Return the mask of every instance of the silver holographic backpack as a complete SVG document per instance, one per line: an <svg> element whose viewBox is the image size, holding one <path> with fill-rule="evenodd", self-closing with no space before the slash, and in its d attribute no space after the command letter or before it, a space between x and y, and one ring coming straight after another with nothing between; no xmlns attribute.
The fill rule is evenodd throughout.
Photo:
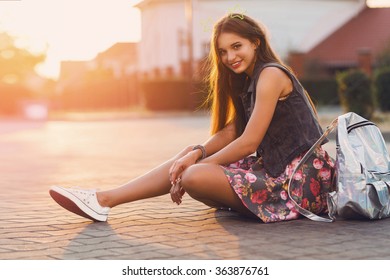
<svg viewBox="0 0 390 280"><path fill-rule="evenodd" d="M379 129L374 123L369 121L354 113L350 112L340 116L331 123L321 137L305 155L297 166L292 174L292 179L295 173L314 151L319 146L332 130L337 127L336 134L336 191L329 193L328 202L329 218L321 217L314 214L298 205L292 198L290 193L291 183L291 179L288 188L289 196L298 212L310 219L315 221L332 222L337 217L349 219L382 219L390 216L390 157L383 137Z"/></svg>

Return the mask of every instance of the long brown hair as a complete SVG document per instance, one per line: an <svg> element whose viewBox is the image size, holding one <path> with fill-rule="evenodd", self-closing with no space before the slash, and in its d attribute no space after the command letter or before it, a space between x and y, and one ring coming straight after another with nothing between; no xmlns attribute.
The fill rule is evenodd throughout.
<svg viewBox="0 0 390 280"><path fill-rule="evenodd" d="M208 70L209 74L206 78L210 89L208 100L211 104L211 133L214 134L222 129L228 124L234 121L237 136L241 135L245 127L245 116L244 109L239 96L243 89L247 75L244 73L240 74L236 74L226 67L222 62L218 49L217 41L221 33L233 33L248 40L253 43L260 42L256 52L256 61L263 63L275 62L280 64L291 70L287 65L285 65L271 47L264 27L249 17L238 14L229 14L218 21L214 27L210 45L210 50L208 58Z"/></svg>

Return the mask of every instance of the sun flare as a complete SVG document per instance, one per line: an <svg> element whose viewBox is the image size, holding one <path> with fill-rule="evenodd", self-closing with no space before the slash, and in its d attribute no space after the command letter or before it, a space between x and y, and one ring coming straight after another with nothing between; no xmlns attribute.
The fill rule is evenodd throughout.
<svg viewBox="0 0 390 280"><path fill-rule="evenodd" d="M29 0L21 0L19 1L0 1L0 33L5 31L16 37L16 45L27 48L32 52L37 53L45 52L47 56L46 61L37 67L37 71L42 75L55 78L59 75L59 61L64 60L90 60L98 53L108 48L117 42L135 42L140 40L140 11L132 6L137 1L121 0L110 1L106 0Z"/></svg>

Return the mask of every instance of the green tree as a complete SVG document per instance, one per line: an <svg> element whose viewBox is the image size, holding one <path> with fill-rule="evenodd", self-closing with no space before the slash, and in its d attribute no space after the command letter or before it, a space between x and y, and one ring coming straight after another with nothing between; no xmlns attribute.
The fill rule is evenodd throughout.
<svg viewBox="0 0 390 280"><path fill-rule="evenodd" d="M0 82L11 84L20 83L22 84L30 73L33 72L36 65L44 61L46 55L42 54L33 54L26 49L18 48L15 44L15 39L7 33L0 33Z"/></svg>
<svg viewBox="0 0 390 280"><path fill-rule="evenodd" d="M377 69L375 74L374 85L379 106L382 111L390 112L390 66L386 67L384 67Z"/></svg>
<svg viewBox="0 0 390 280"><path fill-rule="evenodd" d="M338 73L336 77L338 85L338 91L340 99L340 103L346 112L354 112L358 114L367 119L370 119L372 116L375 108L375 104L374 99L372 92L371 81L368 75L360 69L353 69Z"/></svg>
<svg viewBox="0 0 390 280"><path fill-rule="evenodd" d="M45 55L41 54L37 55L32 53L25 49L17 47L15 43L15 39L7 33L0 33L0 114L17 114L19 109L18 107L21 100L31 96L31 92L25 85L27 77L34 72L34 67L45 59Z"/></svg>
<svg viewBox="0 0 390 280"><path fill-rule="evenodd" d="M386 43L382 51L377 55L376 60L376 68L374 78L374 88L379 106L382 111L390 111L390 37Z"/></svg>

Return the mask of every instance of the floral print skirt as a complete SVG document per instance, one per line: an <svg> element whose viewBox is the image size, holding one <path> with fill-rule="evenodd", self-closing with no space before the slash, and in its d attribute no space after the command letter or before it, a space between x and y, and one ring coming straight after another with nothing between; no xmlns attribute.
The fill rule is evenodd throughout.
<svg viewBox="0 0 390 280"><path fill-rule="evenodd" d="M300 206L316 214L327 213L327 194L335 189L333 177L334 175L334 161L320 146L313 154L302 166L295 174L293 179L291 176L298 163L305 153L303 153L294 159L286 168L284 172L277 177L271 177L265 170L263 166L262 158L251 156L234 163L227 166L222 166L231 186L246 207L257 216L265 223L296 219L300 216L295 209L288 195L288 185L290 180L294 180L291 185L291 196Z"/></svg>

